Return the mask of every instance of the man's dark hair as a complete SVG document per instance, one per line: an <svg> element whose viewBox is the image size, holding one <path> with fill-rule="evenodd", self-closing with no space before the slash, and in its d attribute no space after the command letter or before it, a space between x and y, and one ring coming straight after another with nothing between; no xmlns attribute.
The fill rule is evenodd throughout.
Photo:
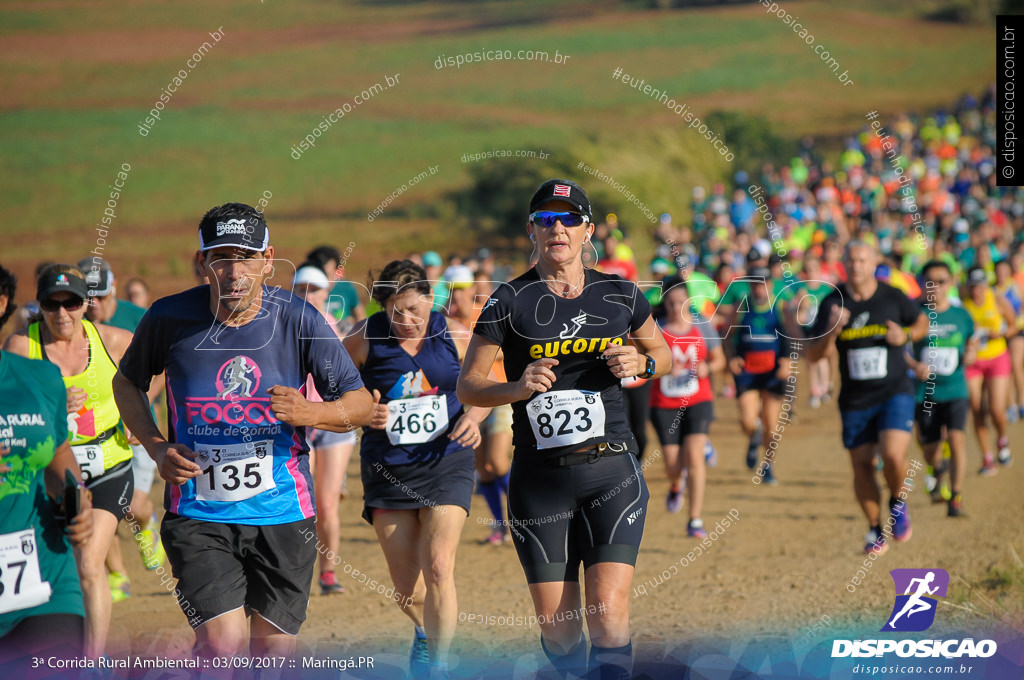
<svg viewBox="0 0 1024 680"><path fill-rule="evenodd" d="M664 278L662 282L662 287L663 295L677 286L683 285L683 291L688 292L685 286L685 282L683 278L677 274L675 274Z"/></svg>
<svg viewBox="0 0 1024 680"><path fill-rule="evenodd" d="M921 277L924 278L928 270L938 267L944 269L952 277L952 271L949 265L944 260L934 259L925 263L920 270Z"/></svg>
<svg viewBox="0 0 1024 680"><path fill-rule="evenodd" d="M202 218L200 224L200 228L204 225L210 222L218 222L230 219L244 219L247 224L252 224L265 223L263 213L249 205L241 203L227 203L210 209Z"/></svg>
<svg viewBox="0 0 1024 680"><path fill-rule="evenodd" d="M17 286L17 278L8 270L0 264L0 294L7 296L8 300L6 309L0 317L0 329L5 324L14 313L18 306L14 302Z"/></svg>
<svg viewBox="0 0 1024 680"><path fill-rule="evenodd" d="M322 270L329 261L340 262L341 258L339 250L329 245L320 245L311 250L306 256L306 261L313 264Z"/></svg>

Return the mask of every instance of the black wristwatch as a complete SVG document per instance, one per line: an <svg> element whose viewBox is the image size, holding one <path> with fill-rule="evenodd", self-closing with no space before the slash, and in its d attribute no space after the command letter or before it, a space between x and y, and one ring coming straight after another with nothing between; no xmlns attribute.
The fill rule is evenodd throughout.
<svg viewBox="0 0 1024 680"><path fill-rule="evenodd" d="M654 359L649 355L644 355L646 358L646 369L644 373L639 376L640 377L646 379L652 378L655 374L656 366Z"/></svg>

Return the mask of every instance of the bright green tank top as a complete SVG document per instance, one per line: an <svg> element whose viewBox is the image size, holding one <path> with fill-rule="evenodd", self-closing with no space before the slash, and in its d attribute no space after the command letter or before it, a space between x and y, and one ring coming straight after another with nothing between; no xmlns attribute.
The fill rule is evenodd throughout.
<svg viewBox="0 0 1024 680"><path fill-rule="evenodd" d="M85 371L77 375L62 377L66 388L77 387L86 392L86 402L78 412L68 414L68 438L86 480L97 477L118 464L131 459L132 452L123 431L120 415L115 402L111 384L118 367L109 355L96 328L90 321L82 319L89 345L89 360ZM45 348L40 338L40 322L30 324L28 331L30 359L46 360Z"/></svg>

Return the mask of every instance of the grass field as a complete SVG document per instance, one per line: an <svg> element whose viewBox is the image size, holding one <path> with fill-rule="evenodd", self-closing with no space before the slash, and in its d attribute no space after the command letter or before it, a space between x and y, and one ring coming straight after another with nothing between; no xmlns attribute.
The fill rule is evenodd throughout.
<svg viewBox="0 0 1024 680"><path fill-rule="evenodd" d="M105 252L123 275L138 273L161 277L156 288L165 293L186 282L188 269L177 262L193 248L193 228L205 208L230 199L254 203L265 190L273 194L266 211L271 225L289 234L280 244L291 258L314 240L355 241L354 268L425 245L446 249L468 245L475 237L445 232L442 219L396 219L396 207L430 204L470 180L461 154L497 149L561 150L621 180L656 212L684 213L692 184L728 178L735 170L664 105L610 77L616 66L672 96L702 118L716 109L766 117L783 137L836 136L860 126L866 111L927 110L984 87L993 72L993 26L940 23L886 9L884 3L785 3L856 83L844 87L796 33L758 4L696 10L655 11L609 2L356 3L342 2L119 3L97 0L86 4L59 1L0 3L0 140L0 178L5 196L4 261L23 275L40 258L74 259L92 248L111 182L122 162L132 166ZM484 49L541 50L570 56L568 62L495 61L436 69L435 59ZM139 136L138 125L191 54L221 26L225 34L180 85L147 137ZM351 110L296 161L289 153L327 114L394 73L399 83ZM400 197L370 230L361 216L414 175L435 164L439 172ZM622 218L642 225L639 210Z"/></svg>

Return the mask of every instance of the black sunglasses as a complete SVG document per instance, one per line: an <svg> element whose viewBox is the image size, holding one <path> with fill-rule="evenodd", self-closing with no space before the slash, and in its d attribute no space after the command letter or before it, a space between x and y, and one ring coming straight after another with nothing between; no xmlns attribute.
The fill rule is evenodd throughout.
<svg viewBox="0 0 1024 680"><path fill-rule="evenodd" d="M73 297L61 301L54 299L41 300L39 303L41 309L48 312L56 312L62 307L68 311L75 311L79 309L83 306L84 302L82 298Z"/></svg>

